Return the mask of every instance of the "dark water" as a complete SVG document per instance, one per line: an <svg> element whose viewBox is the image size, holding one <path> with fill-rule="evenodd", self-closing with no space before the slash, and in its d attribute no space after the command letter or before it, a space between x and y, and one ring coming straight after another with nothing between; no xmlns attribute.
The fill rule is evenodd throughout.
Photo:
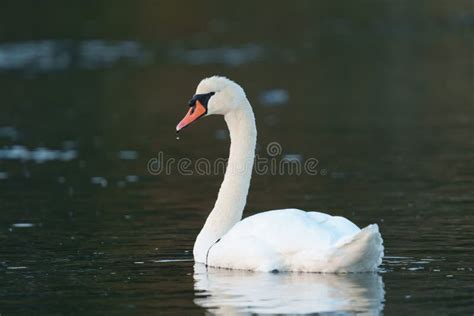
<svg viewBox="0 0 474 316"><path fill-rule="evenodd" d="M145 2L116 5L98 2L93 5L11 3L0 12L0 189L0 314L96 314L195 313L214 312L222 314L323 312L383 314L472 314L474 286L474 121L474 9L471 1L381 1L333 4L328 1L266 4L244 3L231 10L220 2L197 2L193 4ZM254 175L245 216L264 210L288 207L325 211L344 216L361 226L377 222L384 238L386 254L380 273L355 275L269 274L207 269L192 262L192 244L215 200L223 174L206 176L171 174L150 175L146 163L154 157L195 159L226 157L229 143L222 118L207 118L184 132L178 142L173 131L200 79L213 74L223 74L242 84L255 110L259 132L259 154L273 140L281 144L284 155L301 159L318 158L319 175Z"/></svg>

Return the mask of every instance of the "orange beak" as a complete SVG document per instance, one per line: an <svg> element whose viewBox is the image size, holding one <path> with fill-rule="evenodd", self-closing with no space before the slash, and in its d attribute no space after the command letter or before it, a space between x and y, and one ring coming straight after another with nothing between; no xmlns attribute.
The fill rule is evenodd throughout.
<svg viewBox="0 0 474 316"><path fill-rule="evenodd" d="M184 118L180 121L176 127L176 131L178 132L189 125L194 122L201 117L206 114L207 111L205 107L201 104L199 100L196 100L195 105L191 107Z"/></svg>

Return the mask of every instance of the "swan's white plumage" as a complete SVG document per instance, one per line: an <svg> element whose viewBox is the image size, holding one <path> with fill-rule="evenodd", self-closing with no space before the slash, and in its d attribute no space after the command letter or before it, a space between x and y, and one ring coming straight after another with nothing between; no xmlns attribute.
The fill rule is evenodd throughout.
<svg viewBox="0 0 474 316"><path fill-rule="evenodd" d="M223 114L230 132L231 144L227 170L214 207L196 240L193 251L195 261L217 267L236 269L267 271L277 270L282 271L326 272L353 272L374 271L381 262L383 251L382 239L377 225L370 225L361 230L356 225L345 218L317 212L306 212L295 209L286 209L264 212L241 220L248 192L253 167L257 133L253 111L241 87L231 80L221 77L211 77L201 81L196 90L196 94L214 93L207 105L207 114Z"/></svg>
<svg viewBox="0 0 474 316"><path fill-rule="evenodd" d="M380 263L383 253L382 242L377 225L371 225L361 230L354 224L345 218L317 212L307 212L296 209L283 209L260 213L244 219L238 223L217 242L209 251L207 258L207 265L226 268L266 271L276 270L281 271L329 272L351 272L374 271Z"/></svg>

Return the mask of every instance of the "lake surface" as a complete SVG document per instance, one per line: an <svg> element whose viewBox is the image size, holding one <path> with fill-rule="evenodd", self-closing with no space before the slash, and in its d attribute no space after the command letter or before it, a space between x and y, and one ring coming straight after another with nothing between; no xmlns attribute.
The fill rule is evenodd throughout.
<svg viewBox="0 0 474 316"><path fill-rule="evenodd" d="M108 7L100 2L92 6L36 6L28 10L16 4L1 12L0 36L0 212L0 314L202 314L298 313L377 314L472 314L474 310L474 57L474 9L471 1L437 3L419 2L364 2L343 7L323 1L288 6L283 0L268 11L264 4L245 3L231 11L219 3L171 4L138 3ZM194 162L201 157L214 161L227 155L229 140L221 117L205 118L175 138L175 127L201 78L215 74L228 76L243 85L255 111L259 133L257 154L265 156L268 143L278 142L282 152L275 158L318 159L318 175L254 175L244 217L268 209L293 207L345 216L361 227L376 222L384 238L385 257L379 273L340 275L293 273L257 273L206 268L192 262L192 244L213 205L223 175L183 175L176 171L150 174L150 161L187 158Z"/></svg>

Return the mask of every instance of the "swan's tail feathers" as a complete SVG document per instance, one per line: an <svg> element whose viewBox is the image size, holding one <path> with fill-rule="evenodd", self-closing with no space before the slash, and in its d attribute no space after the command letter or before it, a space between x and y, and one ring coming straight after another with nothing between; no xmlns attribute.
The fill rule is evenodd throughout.
<svg viewBox="0 0 474 316"><path fill-rule="evenodd" d="M378 266L381 264L384 253L383 241L377 224L373 224L366 227L350 238L340 242L336 249L330 258L331 264L335 270L334 272L363 272L376 271Z"/></svg>

